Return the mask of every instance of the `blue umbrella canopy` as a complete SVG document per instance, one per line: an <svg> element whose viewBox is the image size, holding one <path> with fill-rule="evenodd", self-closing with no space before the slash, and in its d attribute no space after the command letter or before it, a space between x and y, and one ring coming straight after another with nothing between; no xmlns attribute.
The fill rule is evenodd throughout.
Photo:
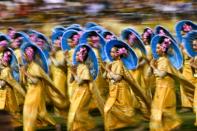
<svg viewBox="0 0 197 131"><path fill-rule="evenodd" d="M158 59L159 57L159 56L156 51L157 47L157 44L161 44L164 40L165 38L169 38L171 43L169 47L170 48L173 50L169 52L167 52L168 59L169 59L171 64L177 69L180 70L178 69L182 68L183 64L183 57L181 52L178 46L175 42L175 41L170 38L170 37L163 35L164 36L157 35L155 36L154 36L151 42L151 46L153 57L154 59Z"/></svg>
<svg viewBox="0 0 197 131"><path fill-rule="evenodd" d="M68 43L68 39L72 37L73 35L78 34L79 34L79 32L75 30L71 30L73 29L69 30L65 32L64 33L62 37L61 46L62 50L70 50L71 48Z"/></svg>
<svg viewBox="0 0 197 131"><path fill-rule="evenodd" d="M11 39L6 35L4 34L0 34L0 41L1 41L5 40L6 41L10 44L11 43Z"/></svg>
<svg viewBox="0 0 197 131"><path fill-rule="evenodd" d="M73 64L75 65L79 64L76 59L77 52L81 49L79 48L85 47L88 51L88 56L85 62L88 66L90 70L90 73L93 79L95 80L97 78L99 71L99 67L97 58L94 52L90 46L86 44L81 44L79 45L75 48L75 50L73 56Z"/></svg>
<svg viewBox="0 0 197 131"><path fill-rule="evenodd" d="M99 37L100 41L99 44L100 42L100 46L101 48L99 50L102 60L105 61L106 59L105 53L104 52L105 40L100 34L95 31L86 31L86 33L85 31L79 40L79 44L88 44L88 39L91 35L95 35Z"/></svg>
<svg viewBox="0 0 197 131"><path fill-rule="evenodd" d="M152 39L155 35L154 31L149 27L146 27L143 32L141 36L142 40L143 38L143 36L145 32L148 32L148 30L152 32L152 35L150 32L150 35L148 39L149 45Z"/></svg>
<svg viewBox="0 0 197 131"><path fill-rule="evenodd" d="M94 22L89 22L85 24L85 28L87 29L93 27L93 26L97 26L99 25Z"/></svg>
<svg viewBox="0 0 197 131"><path fill-rule="evenodd" d="M108 60L113 61L113 59L110 54L112 48L115 47L122 48L122 47L126 48L128 52L128 56L126 57L122 57L121 59L123 62L125 67L130 70L131 69L136 69L138 65L138 58L137 56L131 47L127 44L120 40L112 40L110 41L106 44L104 48L106 55L108 59Z"/></svg>
<svg viewBox="0 0 197 131"><path fill-rule="evenodd" d="M182 43L183 37L182 33L183 29L183 26L186 24L192 27L192 30L197 30L197 25L191 21L189 20L182 20L178 22L177 22L175 26L175 30L178 42L181 43Z"/></svg>
<svg viewBox="0 0 197 131"><path fill-rule="evenodd" d="M67 29L65 27L61 25L59 25L55 26L52 30L52 34L53 33L60 31L64 31L63 32Z"/></svg>
<svg viewBox="0 0 197 131"><path fill-rule="evenodd" d="M34 57L34 61L41 66L46 73L49 73L49 69L48 64L46 57L44 53L37 45L30 42L29 43L22 45L20 49L21 49L21 52L23 60L23 64L26 64L27 63L25 59L24 58L25 51L28 47L32 47L34 50L34 54L35 52Z"/></svg>
<svg viewBox="0 0 197 131"><path fill-rule="evenodd" d="M157 25L155 28L155 33L156 35L160 34L161 29L164 33L164 35L168 36L169 37L174 41L175 41L176 44L176 41L172 35L167 29L160 25Z"/></svg>
<svg viewBox="0 0 197 131"><path fill-rule="evenodd" d="M184 48L185 48L187 53L190 57L194 57L197 56L197 51L194 50L192 46L194 40L197 40L197 29L196 31L192 31L187 34L187 35L183 37L183 42Z"/></svg>
<svg viewBox="0 0 197 131"><path fill-rule="evenodd" d="M51 37L52 44L54 44L55 40L56 40L60 37L63 36L64 32L65 31L58 31L54 33L53 33Z"/></svg>
<svg viewBox="0 0 197 131"><path fill-rule="evenodd" d="M127 41L130 34L134 34L136 38L133 43L132 43L134 47L137 48L139 48L142 53L146 55L147 53L146 49L144 45L140 35L133 29L129 28L125 29L121 32L121 39L126 42ZM127 43L130 44L131 44L131 43Z"/></svg>
<svg viewBox="0 0 197 131"><path fill-rule="evenodd" d="M15 39L19 37L22 37L21 45L22 45L31 41L28 35L24 32L16 32L14 38Z"/></svg>
<svg viewBox="0 0 197 131"><path fill-rule="evenodd" d="M114 37L111 39L117 39L116 35L114 33L107 30L105 30L101 32L101 34L106 41L106 38L104 38L108 35L110 35Z"/></svg>
<svg viewBox="0 0 197 131"><path fill-rule="evenodd" d="M101 26L95 26L91 27L85 30L93 31L97 31L95 32L102 33L105 29Z"/></svg>
<svg viewBox="0 0 197 131"><path fill-rule="evenodd" d="M37 38L39 38L43 40L44 40L45 43L43 48L42 49L42 50L47 58L49 57L49 53L51 50L51 45L47 37L43 34L37 31L33 30L29 30L28 33L29 34L35 34ZM36 45L36 42L35 43Z"/></svg>

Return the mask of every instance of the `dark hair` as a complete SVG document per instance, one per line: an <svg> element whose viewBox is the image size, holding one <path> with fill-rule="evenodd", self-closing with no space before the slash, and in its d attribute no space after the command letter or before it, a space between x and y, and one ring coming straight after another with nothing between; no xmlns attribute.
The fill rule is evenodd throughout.
<svg viewBox="0 0 197 131"><path fill-rule="evenodd" d="M90 37L94 36L98 36L99 35L95 32L97 31L95 31L91 32L88 36Z"/></svg>
<svg viewBox="0 0 197 131"><path fill-rule="evenodd" d="M73 39L74 35L78 35L78 33L76 32L74 33L68 38Z"/></svg>
<svg viewBox="0 0 197 131"><path fill-rule="evenodd" d="M90 49L85 46L82 46L82 48L86 48L87 52L84 58L84 61L86 61L88 57L88 54Z"/></svg>
<svg viewBox="0 0 197 131"><path fill-rule="evenodd" d="M106 37L108 35L114 35L112 33L107 31L108 32L104 32L103 36Z"/></svg>

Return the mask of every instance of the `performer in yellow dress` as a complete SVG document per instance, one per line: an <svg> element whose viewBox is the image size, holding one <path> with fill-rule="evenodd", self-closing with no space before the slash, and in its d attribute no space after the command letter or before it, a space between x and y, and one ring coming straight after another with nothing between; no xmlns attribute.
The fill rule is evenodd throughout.
<svg viewBox="0 0 197 131"><path fill-rule="evenodd" d="M176 29L177 38L180 43L179 43L182 50L184 60L184 64L182 70L182 75L189 81L193 81L194 77L193 76L192 69L190 65L190 63L191 57L187 54L185 49L183 45L183 36L187 36L185 35L190 32L191 30L192 32L192 25L193 25L195 24L190 21L186 20L181 20L183 21L179 21L176 25L175 29ZM183 85L180 85L181 100L182 108L181 112L185 112L190 111L189 108L192 108L193 104L192 106L193 103L189 100L187 95L186 94L186 93L183 88L184 88Z"/></svg>
<svg viewBox="0 0 197 131"><path fill-rule="evenodd" d="M103 77L104 69L103 71L102 66L106 65L105 64L104 62L105 58L105 55L103 49L105 42L105 41L102 36L101 36L95 31L88 31L86 32L82 35L80 39L80 43L88 43L92 48L95 53L99 63L99 73L96 80L95 79L95 83L100 92L101 95L105 101L108 93L108 84L104 78ZM94 106L91 107L94 108Z"/></svg>
<svg viewBox="0 0 197 131"><path fill-rule="evenodd" d="M10 45L12 49L13 49L17 59L19 65L22 65L22 56L20 48L21 45L27 42L28 42L29 37L24 33L22 32L15 32L14 36L11 41L12 41L11 45ZM24 101L24 97L16 91L15 92L17 104L20 106L20 110L21 112L23 107ZM21 85L22 83L21 82L22 78L19 78L20 81L19 81ZM20 74L20 77L22 77L22 74ZM25 87L23 87L23 85L22 86L24 89ZM19 73L21 73L20 71Z"/></svg>
<svg viewBox="0 0 197 131"><path fill-rule="evenodd" d="M144 73L148 70L147 69L146 65L148 64L146 56L147 55L147 51L141 39L139 34L134 30L129 28L123 30L121 36L122 34L122 39L126 41L130 47L134 50L138 58L139 62L137 68L129 71L135 80L140 86L143 90L146 95L146 99L149 101L153 100L152 99L152 94L151 89L148 82L146 82L147 74L149 73ZM139 106L139 105L136 101L136 107L140 109L143 113L145 118L148 118L149 116L148 110L146 108L142 102L143 101L140 101L140 105L144 106L143 107Z"/></svg>
<svg viewBox="0 0 197 131"><path fill-rule="evenodd" d="M1 59L0 60L0 69L1 67L0 74L0 110L5 110L9 112L13 117L14 118L13 121L14 126L21 126L21 124L19 121L20 117L19 119L17 112L18 114L19 107L16 101L16 98L14 90L16 91L24 97L25 96L25 92L19 83L15 79L12 74L11 61L14 61L14 55L12 51L6 48ZM17 64L16 62L15 64Z"/></svg>
<svg viewBox="0 0 197 131"><path fill-rule="evenodd" d="M111 40L105 47L105 51L108 58L112 62L106 66L107 76L109 80L109 95L104 107L104 118L105 130L113 130L127 127L132 126L137 126L139 121L139 116L138 116L136 111L135 110L135 99L139 100L139 98L148 105L144 93L135 81L135 80L130 74L127 69L132 69L136 68L138 59L136 55L132 49L125 43L121 41L117 40Z"/></svg>
<svg viewBox="0 0 197 131"><path fill-rule="evenodd" d="M154 93L155 85L155 79L154 75L152 75L151 71L152 71L150 66L150 62L152 59L152 53L150 45L151 41L154 36L154 33L152 29L148 27L146 27L143 32L141 37L147 51L147 55L146 58L148 62L145 65L144 69L144 73L143 73L145 76L146 86L151 89L152 94Z"/></svg>
<svg viewBox="0 0 197 131"><path fill-rule="evenodd" d="M71 98L71 102L68 119L68 131L82 131L93 130L95 129L95 125L94 121L88 112L89 112L89 105L92 99L93 98L98 106L102 114L104 104L100 96L99 97L99 92L95 86L94 87L93 79L96 79L98 72L98 65L96 57L94 53L90 47L86 45L81 45L76 48L73 58L74 56L74 63L75 61L78 63L76 67L72 67L72 70L71 70L76 82L77 82L77 86L73 93L72 97ZM89 65L86 63L89 59L91 61L91 65ZM91 71L89 66L93 66L92 71Z"/></svg>
<svg viewBox="0 0 197 131"><path fill-rule="evenodd" d="M24 74L24 83L25 83L27 87L27 93L25 97L23 112L23 121L24 125L23 127L24 131L34 131L35 129L36 120L38 117L41 121L49 123L53 125L57 124L56 123L50 116L47 112L45 101L46 95L50 95L49 96L56 107L61 108L62 105L60 105L54 100L53 99L52 95L48 88L50 88L59 95L60 99L65 99L65 97L55 86L52 81L46 73L48 71L47 64L45 57L42 51L35 45L28 43L21 47L21 49L24 53L25 61L28 63L21 69L23 76ZM42 65L43 69L41 67Z"/></svg>
<svg viewBox="0 0 197 131"><path fill-rule="evenodd" d="M77 31L71 29L65 32L64 33L62 37L61 43L61 47L65 52L65 57L67 64L67 83L68 93L69 99L70 99L76 87L76 82L71 80L73 79L73 77L71 71L72 62L72 58L74 51L75 48L79 41L80 35L81 34Z"/></svg>
<svg viewBox="0 0 197 131"><path fill-rule="evenodd" d="M188 68L189 66L191 70L189 78L190 83L191 81L195 86L194 92L193 109L196 115L196 120L194 125L197 126L197 31L192 31L190 32L184 37L183 42L184 47L185 51L187 54L187 55L191 57L190 61L188 63ZM188 99L191 97L187 97ZM188 79L187 77L186 79Z"/></svg>
<svg viewBox="0 0 197 131"><path fill-rule="evenodd" d="M67 119L67 114L69 106L69 100L67 90L67 85L66 80L67 82L66 71L66 62L64 53L61 49L61 41L63 33L63 32L60 31L55 33L52 36L53 47L53 51L51 52L50 61L51 59L50 69L51 73L51 77L55 86L59 88L56 88L64 95L66 99L61 99L57 96L59 95L51 89L49 89L51 92L53 99L60 103L61 104L63 108L62 109L54 108L55 112L56 115L61 116L66 119Z"/></svg>
<svg viewBox="0 0 197 131"><path fill-rule="evenodd" d="M123 79L124 73L124 66L120 58L120 56L125 55L126 52L118 53L121 50L126 50L125 48L121 48L119 49L115 47L114 46L111 50L111 55L114 59L114 60L111 64L111 66L108 72L107 76L110 81L109 82L109 96L105 104L104 109L104 113L105 129L108 130L116 129L125 127L133 125L135 125L137 121L136 122L136 117L135 112L133 106L134 108L132 101L132 96L129 88L130 88L128 83Z"/></svg>
<svg viewBox="0 0 197 131"><path fill-rule="evenodd" d="M174 44L171 39L165 36L161 36L157 35L157 36L153 38L151 45L153 54L155 58L159 58L156 60L152 60L151 65L154 70L154 73L156 77L156 87L154 96L152 104L151 111L150 130L153 131L166 131L171 130L178 127L179 126L181 122L176 113L176 103L175 86L175 82L173 78L168 75L168 72L172 73L173 68L168 58L168 53L170 53L172 44Z"/></svg>

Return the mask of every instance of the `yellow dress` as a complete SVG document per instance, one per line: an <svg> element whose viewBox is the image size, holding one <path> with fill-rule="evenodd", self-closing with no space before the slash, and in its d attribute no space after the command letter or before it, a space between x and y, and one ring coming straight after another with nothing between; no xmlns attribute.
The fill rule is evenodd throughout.
<svg viewBox="0 0 197 131"><path fill-rule="evenodd" d="M193 76L192 69L190 65L190 59L186 53L187 52L183 51L184 61L183 71L182 74L185 78L186 79L189 81L194 82L195 80L195 78ZM188 97L187 97L183 88L184 88L183 85L180 85L181 100L182 107L192 107L192 105L191 101L189 101Z"/></svg>
<svg viewBox="0 0 197 131"><path fill-rule="evenodd" d="M72 81L71 83L71 78L72 80L71 76L72 78L71 69L72 60L74 52L74 48L72 48L68 51L67 66L67 82L68 92L69 100L71 98L74 91L76 87L77 86L75 81Z"/></svg>
<svg viewBox="0 0 197 131"><path fill-rule="evenodd" d="M20 48L16 49L15 48L14 52L16 56L17 60L20 66L21 63L22 65L22 57L21 53ZM16 100L18 104L19 105L23 105L24 103L24 97L20 95L22 94L20 94L16 91L15 90ZM22 80L22 75L20 71L20 80Z"/></svg>
<svg viewBox="0 0 197 131"><path fill-rule="evenodd" d="M151 90L148 85L150 84L146 83L146 78L144 73L147 68L145 67L149 65L146 64L144 65L143 65L139 67L136 68L138 69L131 70L129 71L135 80L142 89L144 93L147 100L150 101L152 100L152 95ZM141 106L137 108L141 108L139 109L144 113L145 117L149 117L148 114L148 112L144 105L146 105L141 101L139 101ZM137 48L133 48L137 56L138 56L139 62L143 59L144 59L144 56L141 51Z"/></svg>
<svg viewBox="0 0 197 131"><path fill-rule="evenodd" d="M64 108L60 109L59 109L55 107L55 111L56 115L58 115L64 117L66 120L67 116L67 112L69 105L69 101L68 97L66 81L67 81L66 76L66 72L65 74L66 69L66 65L65 61L64 52L61 50L59 50L55 52L55 57L53 58L56 63L56 65L52 62L50 67L51 71L51 77L55 86L59 88L57 89L65 96L66 100L62 99L59 99L58 94L51 89L48 90L50 90L52 95L51 97L54 97L51 99L53 99L57 102L62 105L64 105Z"/></svg>
<svg viewBox="0 0 197 131"><path fill-rule="evenodd" d="M134 107L133 94L131 94L130 90L130 86L123 78L119 81L114 82L112 78L107 74L108 78L110 78L109 87L109 95L104 107L104 117L105 129L108 130L116 129L125 127L133 125L136 125L138 121L136 118L135 112L134 111ZM126 76L126 74L124 66L121 60L117 60L111 63L111 72L117 75L124 76Z"/></svg>
<svg viewBox="0 0 197 131"><path fill-rule="evenodd" d="M194 96L194 100L193 107L194 111L196 114L196 119L195 126L197 126L197 69L193 69L193 78L192 83L194 83L195 87ZM197 61L197 55L195 58L195 61Z"/></svg>
<svg viewBox="0 0 197 131"><path fill-rule="evenodd" d="M107 82L104 78L103 75L104 71L101 67L101 65L105 66L103 62L102 61L99 51L100 50L96 48L92 48L97 58L99 66L99 73L96 80L93 82L97 85L96 86L98 89L103 99L106 100L106 99L108 92L108 86L109 86Z"/></svg>
<svg viewBox="0 0 197 131"><path fill-rule="evenodd" d="M156 85L155 80L155 76L151 74L149 74L150 72L151 67L150 66L147 62L144 66L144 73L143 71L144 75L146 84L148 91L149 89L151 93L151 97L152 99L152 95L154 91ZM149 62L153 59L152 54L152 53L150 45L145 45L146 51L147 49L147 54L146 58L149 63L151 63Z"/></svg>
<svg viewBox="0 0 197 131"><path fill-rule="evenodd" d="M181 122L176 113L176 103L175 86L174 79L167 75L162 78L160 77L156 77L156 87L154 96L151 109L151 113L150 128L151 131L168 131L173 129L180 125ZM157 60L157 68L158 70L168 72L172 72L171 69L172 68L170 63L167 57L163 56Z"/></svg>
<svg viewBox="0 0 197 131"><path fill-rule="evenodd" d="M14 79L13 78L11 74L11 69L9 67L5 67L1 70L0 75L0 106L0 110L5 110L9 112L15 118L17 115L19 108L19 107L16 101L16 98L14 90L16 91L24 97L25 96L25 92L17 81ZM17 124L16 127L19 123L17 122L18 120L15 121L13 121L14 127L16 123ZM18 119L17 116L16 119Z"/></svg>
<svg viewBox="0 0 197 131"><path fill-rule="evenodd" d="M81 84L77 84L77 86L73 93L72 97L71 98L71 103L69 111L68 120L68 131L85 131L93 129L95 126L94 121L88 112L89 110L89 105L92 99L93 98L99 100L95 96L96 93L98 96L98 92L97 88L94 88L91 76L88 68L87 65L81 63L81 64L78 65L76 74L78 78L84 81L86 81L85 82ZM103 109L103 107L99 107L101 108L99 109ZM101 105L103 106L105 104Z"/></svg>
<svg viewBox="0 0 197 131"><path fill-rule="evenodd" d="M53 125L57 124L55 122L50 116L47 112L46 108L45 99L46 95L50 95L49 96L53 102L57 107L61 108L59 104L54 100L53 101L53 97L50 97L51 95L49 89L48 91L49 86L56 92L60 95L61 98L59 99L65 99L63 94L57 90L57 89L50 78L38 64L32 61L27 65L26 74L26 81L24 82L27 86L27 93L25 97L23 112L23 119L24 127L23 125L24 131L34 131L35 129L35 124L36 118L38 118Z"/></svg>

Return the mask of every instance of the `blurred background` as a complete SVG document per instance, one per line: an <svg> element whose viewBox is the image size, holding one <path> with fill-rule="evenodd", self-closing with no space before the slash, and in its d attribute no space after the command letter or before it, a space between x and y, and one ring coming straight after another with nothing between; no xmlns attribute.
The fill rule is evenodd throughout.
<svg viewBox="0 0 197 131"><path fill-rule="evenodd" d="M176 22L182 19L188 19L197 22L197 0L0 0L0 32L5 32L10 25L18 30L24 30L30 28L35 29L44 33L48 36L50 36L52 28L57 25L62 25L66 26L74 23L78 23L83 25L87 22L96 22L118 35L122 29L128 27L132 27L141 32L144 27L148 26L154 28L155 25L160 24L162 25L174 33L174 26Z"/></svg>

